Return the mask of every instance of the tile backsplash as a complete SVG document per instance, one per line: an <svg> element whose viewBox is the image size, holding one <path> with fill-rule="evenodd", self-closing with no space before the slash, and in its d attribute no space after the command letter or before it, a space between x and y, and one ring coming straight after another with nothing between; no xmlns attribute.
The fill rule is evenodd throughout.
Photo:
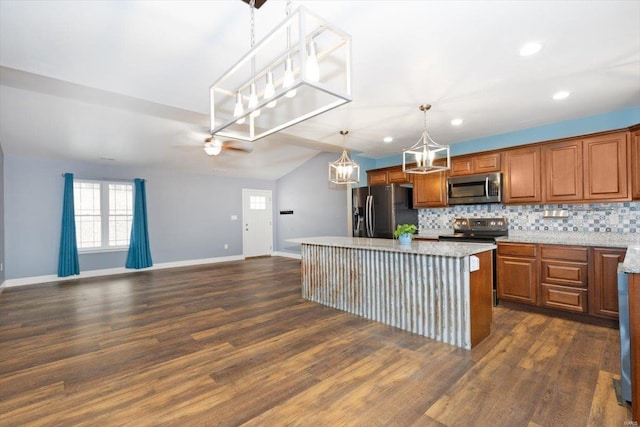
<svg viewBox="0 0 640 427"><path fill-rule="evenodd" d="M497 204L481 205L462 205L445 208L419 209L419 227L420 231L436 228L452 229L453 218L462 217L507 217L509 222L509 230L533 231L537 230L554 231L640 233L640 202L623 202L621 203L572 204L509 206ZM570 215L566 218L543 218L544 210L567 210Z"/></svg>

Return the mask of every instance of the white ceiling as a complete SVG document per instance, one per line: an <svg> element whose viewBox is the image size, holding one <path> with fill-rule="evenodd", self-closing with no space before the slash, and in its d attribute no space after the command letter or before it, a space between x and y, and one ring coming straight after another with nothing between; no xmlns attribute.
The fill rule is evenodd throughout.
<svg viewBox="0 0 640 427"><path fill-rule="evenodd" d="M417 107L425 102L434 105L428 116L429 131L436 141L448 144L612 111L640 105L640 1L293 1L293 7L303 5L353 36L353 102L267 138L244 146L254 148L250 154L226 151L212 159L200 149L208 127L208 87L249 49L249 7L239 0L191 1L0 1L0 143L6 155L41 156L128 165L173 168L198 172L277 179L321 151L335 151L343 142L338 130L349 129L348 147L370 157L390 156L415 143L421 134L423 118ZM270 0L256 12L256 37L258 41L284 18L285 1ZM517 51L528 41L540 41L544 48L536 55L521 58ZM552 93L562 89L571 91L571 97L561 102L551 100ZM450 120L457 117L465 119L461 127L450 126ZM395 138L391 145L381 142L388 134Z"/></svg>

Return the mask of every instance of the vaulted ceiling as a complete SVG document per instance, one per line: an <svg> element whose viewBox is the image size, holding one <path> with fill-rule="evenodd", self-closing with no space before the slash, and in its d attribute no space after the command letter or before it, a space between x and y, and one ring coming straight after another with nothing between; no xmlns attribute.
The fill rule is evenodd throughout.
<svg viewBox="0 0 640 427"><path fill-rule="evenodd" d="M218 157L208 157L201 148L208 126L208 87L249 49L249 8L243 1L19 1L1 0L0 5L0 143L6 155L60 158L125 165L181 169L195 172L277 179L321 151L336 151L342 144L340 129L349 129L348 148L373 158L398 154L418 140L424 122L417 107L425 102L434 105L428 116L429 131L436 141L449 144L640 105L640 1L293 1L293 8L303 5L351 35L353 55L353 102L254 143L238 144L252 152L225 151ZM256 39L261 39L285 17L285 1L269 0L256 13ZM520 46L531 41L541 42L542 50L533 56L519 56ZM565 89L572 94L564 101L553 101L552 94ZM462 126L451 126L453 118L463 118ZM393 143L382 142L385 136L393 136Z"/></svg>

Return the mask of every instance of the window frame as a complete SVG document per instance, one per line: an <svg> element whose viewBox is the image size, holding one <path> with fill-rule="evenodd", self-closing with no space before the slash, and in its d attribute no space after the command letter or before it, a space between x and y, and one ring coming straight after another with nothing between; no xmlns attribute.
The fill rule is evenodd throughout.
<svg viewBox="0 0 640 427"><path fill-rule="evenodd" d="M128 251L130 244L130 236L129 241L126 245L109 245L109 185L127 185L131 187L131 221L133 222L134 205L135 195L135 187L132 181L101 179L74 179L74 183L91 183L100 185L100 219L101 241L101 246L95 247L80 248L78 244L78 252L79 254L92 253L119 252ZM75 207L74 205L74 217L76 216ZM75 186L74 188L74 199L75 197ZM77 237L75 242L78 243Z"/></svg>

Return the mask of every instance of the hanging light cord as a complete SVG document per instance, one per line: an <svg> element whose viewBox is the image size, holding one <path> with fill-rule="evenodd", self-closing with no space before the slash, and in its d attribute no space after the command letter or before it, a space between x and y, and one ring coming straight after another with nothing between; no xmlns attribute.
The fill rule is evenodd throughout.
<svg viewBox="0 0 640 427"><path fill-rule="evenodd" d="M286 6L285 9L286 17L290 17L289 16L291 12L292 5L291 4L291 0L287 0ZM287 27L287 50L291 49L290 48L290 45L291 29L289 24Z"/></svg>
<svg viewBox="0 0 640 427"><path fill-rule="evenodd" d="M252 50L255 43L255 0L250 0L250 26L251 30L250 35L250 46ZM255 54L252 58L251 67L252 65L252 74L254 80L255 78Z"/></svg>

